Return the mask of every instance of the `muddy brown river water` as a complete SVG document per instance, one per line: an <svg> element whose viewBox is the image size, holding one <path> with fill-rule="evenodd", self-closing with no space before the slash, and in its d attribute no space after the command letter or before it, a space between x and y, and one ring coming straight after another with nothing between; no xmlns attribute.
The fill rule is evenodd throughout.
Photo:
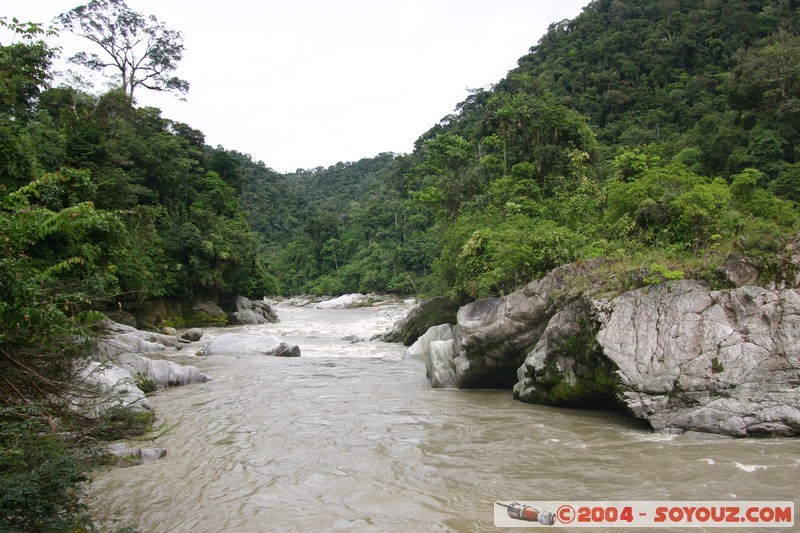
<svg viewBox="0 0 800 533"><path fill-rule="evenodd" d="M386 329L404 310L403 305L341 311L278 306L280 323L223 330L278 335L301 346L302 357L292 359L257 356L192 358L190 362L214 378L211 382L164 390L150 397L162 420L173 429L148 445L168 448L166 459L135 467L98 471L89 492L90 509L104 532L131 525L141 532L296 532L321 531L454 532L492 531L495 500L771 500L800 501L800 439L710 440L655 434L617 412L559 409L516 402L509 391L430 389L422 361L402 359L405 348L395 344L341 340L351 334L365 339ZM209 330L206 340L224 331Z"/></svg>

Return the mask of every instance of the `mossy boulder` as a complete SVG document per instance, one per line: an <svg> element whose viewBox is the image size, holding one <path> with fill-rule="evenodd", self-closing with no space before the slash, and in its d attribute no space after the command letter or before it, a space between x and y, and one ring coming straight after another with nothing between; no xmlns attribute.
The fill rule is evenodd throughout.
<svg viewBox="0 0 800 533"><path fill-rule="evenodd" d="M617 367L602 352L595 341L599 326L592 318L592 301L579 299L572 302L555 314L549 321L541 337L517 371L518 380L513 389L515 398L530 403L575 407L618 407L617 394L621 380L616 374Z"/></svg>
<svg viewBox="0 0 800 533"><path fill-rule="evenodd" d="M184 315L184 327L218 327L228 325L228 314L218 306L215 302L208 300L194 302L190 312Z"/></svg>
<svg viewBox="0 0 800 533"><path fill-rule="evenodd" d="M424 301L412 308L404 318L396 322L390 330L378 338L387 342L401 342L406 346L410 346L431 327L446 324L455 324L459 304L448 297L439 297Z"/></svg>

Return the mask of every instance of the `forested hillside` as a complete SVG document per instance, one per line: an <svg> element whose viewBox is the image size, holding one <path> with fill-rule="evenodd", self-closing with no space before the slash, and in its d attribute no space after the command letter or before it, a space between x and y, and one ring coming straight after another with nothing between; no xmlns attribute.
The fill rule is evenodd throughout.
<svg viewBox="0 0 800 533"><path fill-rule="evenodd" d="M320 203L320 216L329 221L326 232L304 231L291 244L294 258L315 257L300 276L289 282L296 260L272 262L273 271L287 291L339 292L372 290L450 292L462 300L506 292L564 262L600 256L613 260L619 269L654 269L652 279L663 279L663 274L699 277L717 284L714 269L730 251L742 252L754 261L772 261L785 236L796 230L800 177L797 148L800 134L800 18L797 1L652 0L596 0L575 19L555 23L511 73L491 88L478 89L419 139L413 154L396 157L383 174L379 202L368 203L369 222L381 224L366 234L383 235L377 243L365 238L364 201L354 203L351 211L341 202ZM335 175L333 168L311 174L321 182Z"/></svg>

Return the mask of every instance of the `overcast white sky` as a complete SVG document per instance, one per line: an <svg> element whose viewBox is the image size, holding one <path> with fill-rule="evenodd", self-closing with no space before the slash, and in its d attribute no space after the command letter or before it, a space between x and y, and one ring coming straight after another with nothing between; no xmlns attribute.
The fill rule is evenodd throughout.
<svg viewBox="0 0 800 533"><path fill-rule="evenodd" d="M412 151L414 141L468 95L467 89L497 83L542 36L550 23L577 16L590 0L191 0L126 0L132 10L155 16L169 27L183 32L186 50L177 74L192 84L185 103L170 95L141 91L137 96L138 104L160 106L165 117L181 121L204 132L208 144L247 153L281 173L356 160L383 152L406 153ZM3 0L0 15L42 23L89 0ZM64 47L64 57L73 54L79 45L89 52L90 42L63 37L51 41Z"/></svg>

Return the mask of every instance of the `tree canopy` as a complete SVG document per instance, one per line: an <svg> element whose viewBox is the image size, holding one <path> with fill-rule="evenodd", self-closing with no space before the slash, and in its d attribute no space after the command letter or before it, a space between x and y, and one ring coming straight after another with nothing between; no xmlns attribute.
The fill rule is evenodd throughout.
<svg viewBox="0 0 800 533"><path fill-rule="evenodd" d="M92 42L101 52L79 52L71 57L70 61L95 71L110 69L116 72L117 86L132 99L136 88L141 87L152 90L172 92L179 95L185 94L189 88L188 82L172 75L177 68L184 51L182 33L168 28L153 15L147 16L131 10L123 0L93 0L87 4L80 6L58 16L57 20L63 28Z"/></svg>

